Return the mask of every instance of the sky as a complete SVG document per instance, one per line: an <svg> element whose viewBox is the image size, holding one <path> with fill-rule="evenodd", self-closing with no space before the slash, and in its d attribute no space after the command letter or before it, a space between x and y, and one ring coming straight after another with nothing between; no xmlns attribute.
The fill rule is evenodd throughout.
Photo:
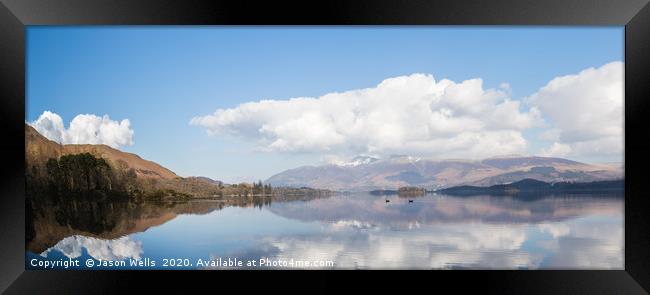
<svg viewBox="0 0 650 295"><path fill-rule="evenodd" d="M623 162L623 111L624 27L450 27L446 26L340 27L229 27L211 26L189 27L82 27L30 26L27 30L27 96L26 121L50 139L63 143L103 143L156 162L183 176L205 176L229 182L263 180L281 171L304 165L339 164L359 155L382 157L399 154L438 159L450 158L479 159L503 155L531 155L554 156L592 163Z"/></svg>

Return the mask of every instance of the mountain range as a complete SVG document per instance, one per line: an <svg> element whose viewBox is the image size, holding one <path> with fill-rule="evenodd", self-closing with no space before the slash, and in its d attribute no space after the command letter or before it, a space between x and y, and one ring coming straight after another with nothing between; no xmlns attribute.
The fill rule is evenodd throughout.
<svg viewBox="0 0 650 295"><path fill-rule="evenodd" d="M367 156L357 157L346 163L321 165L322 166L304 166L287 170L272 176L266 182L276 186L324 188L343 191L368 191L384 189L392 190L407 186L414 186L429 189L440 189L462 185L487 186L514 182L525 179L533 179L548 182L586 182L619 179L623 178L623 166L619 164L588 164L561 158L512 156L491 158L482 160L439 160L423 159L410 156L399 155L381 159Z"/></svg>
<svg viewBox="0 0 650 295"><path fill-rule="evenodd" d="M300 188L304 187L342 191L396 190L401 187L410 186L425 188L431 190L448 188L453 186L468 185L485 187L493 185L510 183L526 179L533 179L550 183L561 182L587 182L619 179L623 179L623 166L619 164L588 164L561 158L543 157L525 157L515 156L491 158L482 160L432 160L403 155L395 155L383 159L367 156L358 156L347 162L317 166L304 166L284 171L270 177L264 182L275 187ZM152 161L145 160L135 154L120 151L106 145L80 144L62 144L49 140L29 125L25 124L26 167L28 176L42 177L47 174L46 164L49 159L57 159L63 156L89 153L95 157L105 159L115 171L133 171L142 188L157 189L171 189L193 195L213 195L222 191L224 183L204 177L180 177L172 171Z"/></svg>

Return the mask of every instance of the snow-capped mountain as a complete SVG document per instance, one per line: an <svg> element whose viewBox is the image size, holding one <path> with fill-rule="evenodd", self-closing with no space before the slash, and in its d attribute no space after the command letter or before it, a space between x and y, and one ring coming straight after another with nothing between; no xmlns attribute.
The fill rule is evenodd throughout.
<svg viewBox="0 0 650 295"><path fill-rule="evenodd" d="M368 156L357 156L350 160L350 161L338 163L336 165L343 167L355 167L361 165L369 164L379 160L379 159L374 157Z"/></svg>
<svg viewBox="0 0 650 295"><path fill-rule="evenodd" d="M466 184L470 185L487 186L496 184L509 183L527 178L548 182L569 181L583 182L623 178L623 167L619 164L588 164L560 158L511 156L485 159L486 160L433 160L404 155L394 155L384 159L367 156L358 156L347 162L317 166L305 166L287 170L272 176L266 181L274 186L307 187L347 191L366 191L378 189L396 189L403 186L415 186L433 189Z"/></svg>

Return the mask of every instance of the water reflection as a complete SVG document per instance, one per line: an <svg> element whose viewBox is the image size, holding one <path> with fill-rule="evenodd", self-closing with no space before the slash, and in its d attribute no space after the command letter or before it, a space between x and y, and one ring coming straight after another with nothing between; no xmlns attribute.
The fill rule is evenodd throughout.
<svg viewBox="0 0 650 295"><path fill-rule="evenodd" d="M152 227L159 226L184 214L201 215L230 206L260 209L271 204L271 198L246 198L227 200L164 201L148 201L128 199L119 199L108 201L52 198L45 196L40 196L36 199L28 199L26 203L26 249L36 253L43 252L66 237L77 236L92 237L111 240L135 233L143 232Z"/></svg>
<svg viewBox="0 0 650 295"><path fill-rule="evenodd" d="M213 259L229 257L245 260L261 258L334 261L334 268L470 268L493 269L542 268L623 269L623 200L621 195L565 195L528 198L481 196L473 197L455 197L440 195L427 195L413 200L396 196L375 196L368 194L353 194L303 200L242 199L228 202L198 200L190 202L113 202L93 203L55 202L32 207L33 238L27 242L27 250L46 256L55 253L77 258L84 248L90 257L107 260L150 257L155 259L170 256L194 259Z"/></svg>
<svg viewBox="0 0 650 295"><path fill-rule="evenodd" d="M441 224L423 224L407 230L383 230L377 226L369 227L356 227L362 222L350 222L343 226L339 223L326 227L323 232L313 236L303 235L299 236L289 235L268 237L250 250L265 249L275 249L270 256L285 259L296 259L315 258L335 261L336 266L342 268L483 268L509 269L516 268L622 268L622 231L619 220L612 220L600 225L598 220L585 219L566 223L522 224L487 224L483 223ZM584 229L593 227L595 222L598 230L589 232Z"/></svg>
<svg viewBox="0 0 650 295"><path fill-rule="evenodd" d="M50 251L58 251L69 258L77 258L82 256L82 250L88 251L88 255L96 259L107 260L122 260L127 258L136 259L140 259L143 251L141 242L132 240L128 237L123 237L112 240L107 240L76 235L70 237L66 237L51 248L42 253L41 256L47 256Z"/></svg>

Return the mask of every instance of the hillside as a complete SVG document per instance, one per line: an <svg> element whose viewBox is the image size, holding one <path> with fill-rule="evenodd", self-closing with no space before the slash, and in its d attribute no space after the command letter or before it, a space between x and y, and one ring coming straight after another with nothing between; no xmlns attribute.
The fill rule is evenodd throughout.
<svg viewBox="0 0 650 295"><path fill-rule="evenodd" d="M43 168L49 158L58 158L65 155L89 153L96 157L105 159L114 167L118 167L124 169L133 169L138 178L169 179L174 179L179 177L172 171L154 162L143 159L135 154L120 151L106 145L74 144L68 144L62 145L46 138L29 125L25 124L25 136L26 160L31 166L35 166L39 169Z"/></svg>
<svg viewBox="0 0 650 295"><path fill-rule="evenodd" d="M157 198L176 197L193 197L226 198L246 196L278 196L282 194L295 196L322 195L330 192L306 188L273 188L267 184L256 183L224 184L223 182L205 177L180 177L170 170L154 162L143 159L137 155L120 151L105 145L77 144L68 144L62 145L46 138L32 127L25 123L25 147L26 187L28 196L53 194L58 195L94 195L99 197L120 196Z"/></svg>
<svg viewBox="0 0 650 295"><path fill-rule="evenodd" d="M28 195L46 191L67 194L121 195L159 197L172 196L210 196L219 193L219 186L214 182L210 182L197 178L184 178L180 177L170 170L154 162L143 159L135 154L120 151L106 145L76 144L60 144L46 138L26 123L25 128L25 156L27 187Z"/></svg>
<svg viewBox="0 0 650 295"><path fill-rule="evenodd" d="M308 187L350 191L395 190L400 187L411 186L433 189L437 189L461 185L488 186L498 184L509 183L528 178L549 182L567 181L582 182L617 179L622 178L623 170L621 165L593 165L560 158L540 157L514 157L492 158L478 161L466 160L436 160L422 159L406 156L395 156L388 158L361 162L356 160L353 165L348 164L315 166L305 166L284 171L269 178L267 182L275 186Z"/></svg>

